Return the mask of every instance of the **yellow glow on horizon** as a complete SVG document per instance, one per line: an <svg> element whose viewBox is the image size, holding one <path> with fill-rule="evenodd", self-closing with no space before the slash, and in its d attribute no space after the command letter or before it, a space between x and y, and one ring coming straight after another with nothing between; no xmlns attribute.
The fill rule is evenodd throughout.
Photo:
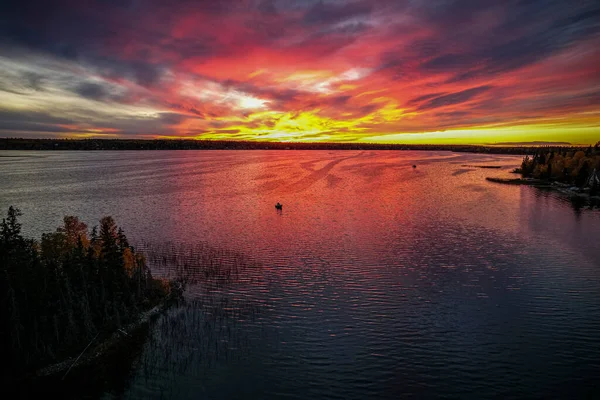
<svg viewBox="0 0 600 400"><path fill-rule="evenodd" d="M105 138L109 138L114 139L119 137L119 135L117 134L112 133L90 132L80 132L78 133L71 133L66 137L73 138L83 139L98 138L100 137Z"/></svg>
<svg viewBox="0 0 600 400"><path fill-rule="evenodd" d="M363 142L384 143L449 144L489 144L509 142L565 142L565 134L568 134L569 142L575 144L592 144L600 139L600 126L575 125L569 126L554 126L547 124L532 124L528 125L497 127L479 127L441 131L416 133L417 132L377 135L363 137L357 141Z"/></svg>
<svg viewBox="0 0 600 400"><path fill-rule="evenodd" d="M254 113L245 118L220 119L221 122L230 122L225 129L239 132L234 136L223 133L218 130L210 131L197 137L198 139L275 141L290 142L312 142L335 141L370 143L456 144L490 144L508 142L565 142L565 134L569 137L569 142L576 144L586 144L595 143L600 137L600 127L590 121L575 123L564 122L524 124L516 126L494 126L472 127L439 131L394 133L374 132L369 126L375 123L401 120L415 115L397 107L396 103L390 102L379 109L361 118L353 119L339 119L329 118L321 114L321 110L314 110L310 112L291 113L268 110ZM376 101L383 102L390 99L381 98Z"/></svg>
<svg viewBox="0 0 600 400"><path fill-rule="evenodd" d="M337 113L329 108L297 112L263 109L254 111L248 114L217 117L207 120L192 120L182 123L182 135L186 136L197 130L203 131L202 135L193 135L199 139L266 141L299 142L315 142L332 141L375 143L456 144L490 144L502 142L570 142L578 144L595 143L600 137L600 126L594 113L581 114L576 121L548 117L534 121L523 121L513 126L496 123L480 126L421 132L416 131L394 132L389 129L395 125L413 126L421 113L408 110L399 106L394 98L379 96L368 103L378 105L371 113L358 117L353 117L352 113ZM248 107L262 104L260 99L249 99ZM377 131L378 126L387 127L387 131ZM212 120L217 128L211 128Z"/></svg>

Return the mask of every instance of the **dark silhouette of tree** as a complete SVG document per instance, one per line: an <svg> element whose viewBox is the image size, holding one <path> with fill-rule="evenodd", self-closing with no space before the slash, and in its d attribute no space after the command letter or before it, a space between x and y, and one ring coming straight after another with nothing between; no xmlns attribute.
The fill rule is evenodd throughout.
<svg viewBox="0 0 600 400"><path fill-rule="evenodd" d="M587 162L584 162L582 166L579 170L578 172L575 180L575 184L580 187L585 185L586 182L590 173L589 169L588 164Z"/></svg>
<svg viewBox="0 0 600 400"><path fill-rule="evenodd" d="M500 154L532 154L537 151L571 151L581 148L565 144L561 146L538 146L526 145L518 146L492 145L488 146L476 145L395 144L369 143L339 143L305 142L290 143L286 142L267 142L232 140L228 141L200 140L185 139L153 140L123 139L34 139L0 138L0 150L133 150L197 150L220 149L249 150L259 149L270 150L386 150L443 150L465 152Z"/></svg>
<svg viewBox="0 0 600 400"><path fill-rule="evenodd" d="M131 247L123 231L119 229L112 217L105 217L100 222L100 234L95 227L88 238L87 226L75 217L65 217L63 225L54 232L43 234L40 243L21 236L20 211L12 206L0 225L0 346L5 362L13 367L10 373L14 375L26 369L54 361L81 349L92 338L101 331L108 332L132 320L141 311L161 302L170 294L173 287L172 283L152 278L144 257Z"/></svg>

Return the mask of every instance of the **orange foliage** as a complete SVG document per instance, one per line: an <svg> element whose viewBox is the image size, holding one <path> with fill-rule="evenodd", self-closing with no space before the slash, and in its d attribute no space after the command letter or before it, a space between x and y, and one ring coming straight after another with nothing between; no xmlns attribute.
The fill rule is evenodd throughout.
<svg viewBox="0 0 600 400"><path fill-rule="evenodd" d="M130 248L126 248L123 252L123 265L125 270L129 276L130 277L132 277L135 269L137 265L135 257L133 253Z"/></svg>
<svg viewBox="0 0 600 400"><path fill-rule="evenodd" d="M74 216L65 216L63 222L64 220L64 226L57 229L57 232L63 233L66 237L66 241L67 247L72 248L76 247L78 245L78 241L81 240L83 247L87 249L89 245L89 240L87 236L87 225Z"/></svg>

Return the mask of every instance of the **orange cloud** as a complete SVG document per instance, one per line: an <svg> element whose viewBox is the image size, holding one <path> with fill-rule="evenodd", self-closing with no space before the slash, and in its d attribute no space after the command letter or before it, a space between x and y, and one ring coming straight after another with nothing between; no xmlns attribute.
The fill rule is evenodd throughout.
<svg viewBox="0 0 600 400"><path fill-rule="evenodd" d="M555 140L582 143L597 141L600 92L598 25L588 4L543 6L552 18L537 18L536 3L482 4L456 0L434 6L391 0L304 3L284 0L275 2L259 1L185 2L176 7L159 0L146 4L114 5L104 2L67 2L61 6L40 2L36 9L17 4L8 11L7 23L0 30L5 39L0 60L0 136L68 135L113 135L121 137L195 137L201 139L311 141L404 141L481 143L499 141Z"/></svg>

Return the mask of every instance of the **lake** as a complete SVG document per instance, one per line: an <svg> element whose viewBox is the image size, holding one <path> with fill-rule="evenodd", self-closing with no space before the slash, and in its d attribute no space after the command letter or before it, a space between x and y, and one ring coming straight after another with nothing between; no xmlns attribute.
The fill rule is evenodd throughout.
<svg viewBox="0 0 600 400"><path fill-rule="evenodd" d="M24 234L37 238L60 225L63 215L77 215L91 227L104 215L112 215L134 244L146 253L154 275L189 278L185 304L159 317L124 355L116 358L119 368L108 366L87 394L93 397L142 399L327 398L351 399L444 398L586 398L600 395L597 378L600 374L600 210L548 190L487 182L485 177L508 177L522 157L443 152L387 151L202 151L0 152L0 208L4 215L10 204L21 208ZM273 207L278 201L284 205L281 213ZM497 169L476 168L485 165L502 167Z"/></svg>

